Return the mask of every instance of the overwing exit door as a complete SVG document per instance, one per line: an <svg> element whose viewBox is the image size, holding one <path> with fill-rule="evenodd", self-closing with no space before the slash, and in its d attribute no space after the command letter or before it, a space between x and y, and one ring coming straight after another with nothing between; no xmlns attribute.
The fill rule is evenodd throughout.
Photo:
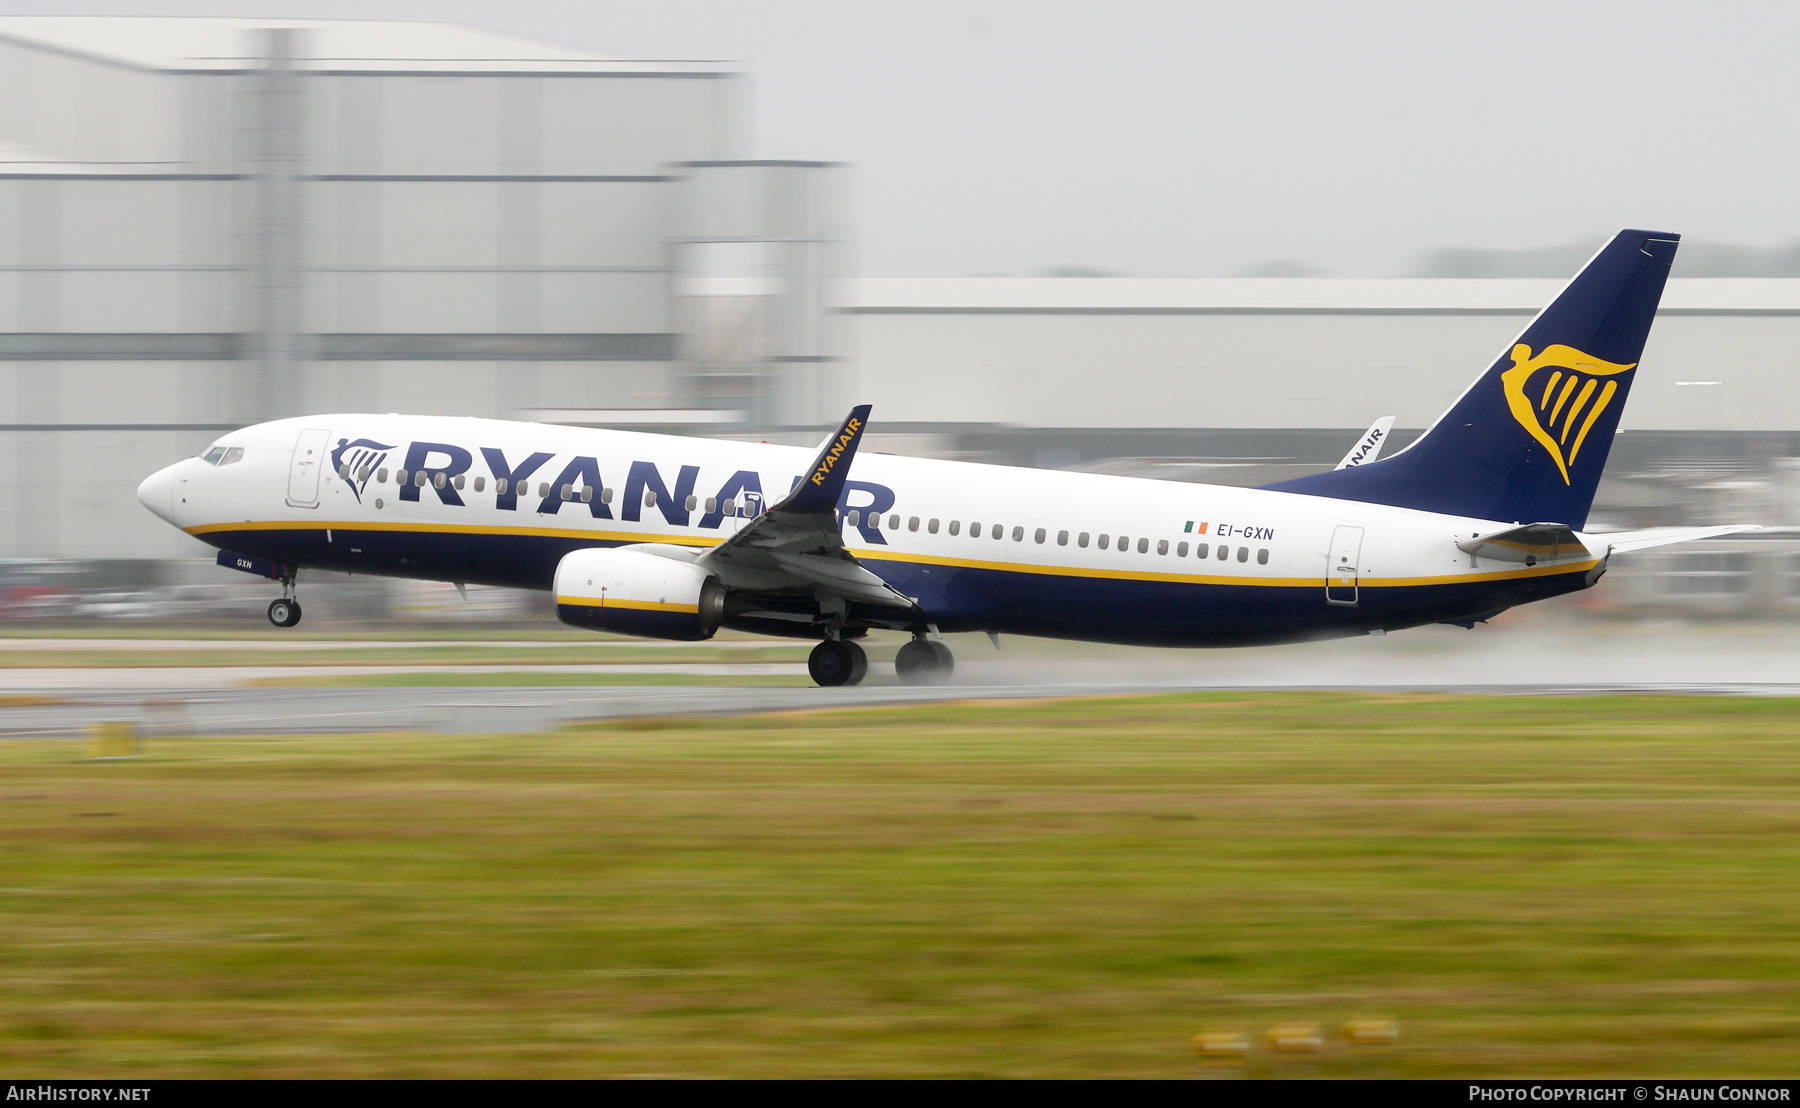
<svg viewBox="0 0 1800 1108"><path fill-rule="evenodd" d="M1326 597L1328 605L1357 606L1359 598L1358 590L1360 550L1364 535L1364 527L1341 525L1334 529L1330 548L1326 582Z"/></svg>
<svg viewBox="0 0 1800 1108"><path fill-rule="evenodd" d="M318 505L321 473L330 432L322 428L309 428L301 432L296 442L291 461L286 500L290 506L312 508Z"/></svg>

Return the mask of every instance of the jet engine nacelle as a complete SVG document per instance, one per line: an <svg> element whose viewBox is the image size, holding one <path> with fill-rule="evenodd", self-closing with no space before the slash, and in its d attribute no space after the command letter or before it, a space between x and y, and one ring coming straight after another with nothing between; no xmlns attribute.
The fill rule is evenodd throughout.
<svg viewBox="0 0 1800 1108"><path fill-rule="evenodd" d="M704 640L710 638L724 620L726 592L716 577L692 562L627 547L579 549L568 554L560 560L553 583L559 621L581 628L673 640Z"/></svg>

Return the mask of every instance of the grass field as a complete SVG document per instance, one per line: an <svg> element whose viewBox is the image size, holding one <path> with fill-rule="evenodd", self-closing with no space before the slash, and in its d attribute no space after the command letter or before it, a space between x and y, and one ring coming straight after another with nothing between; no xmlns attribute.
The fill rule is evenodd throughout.
<svg viewBox="0 0 1800 1108"><path fill-rule="evenodd" d="M696 722L645 722L534 736L383 736L160 741L138 761L84 763L73 744L0 742L0 1064L7 1076L1198 1075L1185 1040L1203 1028L1393 1015L1403 1030L1398 1048L1373 1054L1335 1043L1307 1062L1255 1052L1240 1072L1255 1075L1792 1076L1800 1062L1800 702L1786 700L1214 694L875 710Z"/></svg>

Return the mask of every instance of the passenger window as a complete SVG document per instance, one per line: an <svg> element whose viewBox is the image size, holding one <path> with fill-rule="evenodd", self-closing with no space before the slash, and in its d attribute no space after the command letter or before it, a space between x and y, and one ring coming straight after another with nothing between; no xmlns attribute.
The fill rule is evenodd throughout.
<svg viewBox="0 0 1800 1108"><path fill-rule="evenodd" d="M887 524L887 529L891 531L897 531L900 526L900 518L897 514L893 514L888 517Z"/></svg>
<svg viewBox="0 0 1800 1108"><path fill-rule="evenodd" d="M201 459L210 465L217 466L226 452L226 448L221 446L214 446Z"/></svg>
<svg viewBox="0 0 1800 1108"><path fill-rule="evenodd" d="M1238 548L1237 559L1240 563L1247 562L1249 555L1249 548L1245 547Z"/></svg>
<svg viewBox="0 0 1800 1108"><path fill-rule="evenodd" d="M415 487L422 488L427 484L427 475L422 471L415 471L414 478L414 483Z"/></svg>
<svg viewBox="0 0 1800 1108"><path fill-rule="evenodd" d="M952 520L949 524L948 529L949 536L957 536L960 531L960 521L956 520Z"/></svg>
<svg viewBox="0 0 1800 1108"><path fill-rule="evenodd" d="M1099 549L1104 550L1109 549L1109 537L1106 533L1102 533L1098 536L1097 545Z"/></svg>
<svg viewBox="0 0 1800 1108"><path fill-rule="evenodd" d="M719 510L723 516L734 516L736 512L736 501L732 498L728 498L721 501ZM602 490L602 503L610 501L610 490Z"/></svg>
<svg viewBox="0 0 1800 1108"><path fill-rule="evenodd" d="M346 463L339 467L337 475L340 479L347 481L351 479L351 469L350 464Z"/></svg>
<svg viewBox="0 0 1800 1108"><path fill-rule="evenodd" d="M1089 544L1089 533L1083 532L1078 535L1077 542L1078 547L1085 549Z"/></svg>
<svg viewBox="0 0 1800 1108"><path fill-rule="evenodd" d="M656 504L656 494L654 490L646 490L644 497L644 507L654 507Z"/></svg>
<svg viewBox="0 0 1800 1108"><path fill-rule="evenodd" d="M1200 543L1195 545L1195 556L1199 559L1205 559L1209 556L1210 550L1209 544L1205 543Z"/></svg>
<svg viewBox="0 0 1800 1108"><path fill-rule="evenodd" d="M408 483L409 479L409 474L407 470L403 469L395 469L395 483L398 485L404 485Z"/></svg>
<svg viewBox="0 0 1800 1108"><path fill-rule="evenodd" d="M454 487L460 491L465 487L465 477L462 475L458 475L454 480Z"/></svg>
<svg viewBox="0 0 1800 1108"><path fill-rule="evenodd" d="M691 512L697 508L698 504L698 498L694 495L690 494L685 501L685 509Z"/></svg>
<svg viewBox="0 0 1800 1108"><path fill-rule="evenodd" d="M860 510L853 509L848 512L846 517L849 524L854 527L860 525L860 519L861 515Z"/></svg>
<svg viewBox="0 0 1800 1108"><path fill-rule="evenodd" d="M1189 551L1189 544L1185 541L1178 543L1177 550L1177 556L1185 558Z"/></svg>
<svg viewBox="0 0 1800 1108"><path fill-rule="evenodd" d="M584 485L580 492L580 501L585 504L592 502L594 491L593 487Z"/></svg>
<svg viewBox="0 0 1800 1108"><path fill-rule="evenodd" d="M1058 532L1057 545L1067 547L1069 539L1069 532L1066 530L1061 530Z"/></svg>
<svg viewBox="0 0 1800 1108"><path fill-rule="evenodd" d="M1148 551L1149 543L1147 538L1139 538L1137 545L1137 549L1139 553L1147 553Z"/></svg>
<svg viewBox="0 0 1800 1108"><path fill-rule="evenodd" d="M1229 556L1229 547L1222 543L1217 549L1217 560L1226 561Z"/></svg>
<svg viewBox="0 0 1800 1108"><path fill-rule="evenodd" d="M997 541L1002 540L1005 536L1005 525L993 525L991 531L993 539Z"/></svg>
<svg viewBox="0 0 1800 1108"><path fill-rule="evenodd" d="M600 499L603 504L608 504L612 503L614 490L610 488L602 487L600 494Z"/></svg>
<svg viewBox="0 0 1800 1108"><path fill-rule="evenodd" d="M705 510L709 515L717 510L717 502L716 498L710 497L705 500Z"/></svg>
<svg viewBox="0 0 1800 1108"><path fill-rule="evenodd" d="M881 529L882 520L879 514L871 513L868 519L868 524L870 528L877 530Z"/></svg>
<svg viewBox="0 0 1800 1108"><path fill-rule="evenodd" d="M1121 552L1128 552L1130 547L1130 539L1126 536L1119 536L1117 542L1117 549Z"/></svg>
<svg viewBox="0 0 1800 1108"><path fill-rule="evenodd" d="M1037 528L1034 534L1034 541L1040 545L1045 542L1047 534L1046 530L1042 528Z"/></svg>
<svg viewBox="0 0 1800 1108"><path fill-rule="evenodd" d="M982 524L978 522L971 522L969 529L969 534L971 538L980 538L982 535Z"/></svg>
<svg viewBox="0 0 1800 1108"><path fill-rule="evenodd" d="M1169 544L1167 540L1158 540L1157 553L1160 555L1167 555L1169 548Z"/></svg>
<svg viewBox="0 0 1800 1108"><path fill-rule="evenodd" d="M1267 565L1269 560L1269 551L1266 547L1258 550L1257 561L1259 565Z"/></svg>
<svg viewBox="0 0 1800 1108"><path fill-rule="evenodd" d="M241 461L244 456L244 449L240 447L232 447L227 449L219 465L229 465Z"/></svg>
<svg viewBox="0 0 1800 1108"><path fill-rule="evenodd" d="M388 470L382 467L377 474L377 483L384 484L388 481Z"/></svg>
<svg viewBox="0 0 1800 1108"><path fill-rule="evenodd" d="M485 477L481 476L477 476L474 480L473 487L473 492L480 493L484 491L485 483Z"/></svg>
<svg viewBox="0 0 1800 1108"><path fill-rule="evenodd" d="M435 488L441 490L445 488L447 484L447 480L446 476L443 472L439 472L433 478L432 482Z"/></svg>
<svg viewBox="0 0 1800 1108"><path fill-rule="evenodd" d="M560 486L560 498L564 501L568 501L572 499L573 495L573 487L571 483L566 483Z"/></svg>
<svg viewBox="0 0 1800 1108"><path fill-rule="evenodd" d="M929 520L927 527L928 533L936 535L939 531L939 521L936 517Z"/></svg>
<svg viewBox="0 0 1800 1108"><path fill-rule="evenodd" d="M498 495L505 495L509 486L509 480L506 478L497 478L495 482L495 490Z"/></svg>
<svg viewBox="0 0 1800 1108"><path fill-rule="evenodd" d="M917 532L920 525L920 521L919 517L910 517L908 521L908 530L912 532Z"/></svg>

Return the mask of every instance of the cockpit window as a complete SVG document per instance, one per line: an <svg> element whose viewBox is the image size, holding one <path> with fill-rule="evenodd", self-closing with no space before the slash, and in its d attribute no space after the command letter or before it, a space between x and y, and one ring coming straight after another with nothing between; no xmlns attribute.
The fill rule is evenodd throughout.
<svg viewBox="0 0 1800 1108"><path fill-rule="evenodd" d="M227 448L220 446L214 446L201 459L208 464L216 466L225 455Z"/></svg>
<svg viewBox="0 0 1800 1108"><path fill-rule="evenodd" d="M231 447L226 450L222 458L217 464L221 466L228 465L241 461L244 456L244 449L240 447Z"/></svg>

